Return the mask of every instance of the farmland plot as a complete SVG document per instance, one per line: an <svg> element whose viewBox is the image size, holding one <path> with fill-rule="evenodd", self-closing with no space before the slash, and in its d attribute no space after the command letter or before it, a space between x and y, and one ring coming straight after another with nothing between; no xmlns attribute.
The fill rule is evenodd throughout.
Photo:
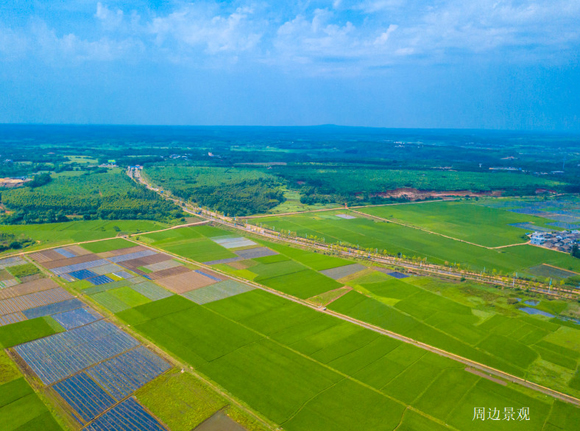
<svg viewBox="0 0 580 431"><path fill-rule="evenodd" d="M392 255L400 253L408 257L427 258L429 262L440 264L447 262L457 262L480 270L484 267L488 270L495 269L510 273L516 272L534 276L528 269L544 263L575 271L580 271L580 261L566 254L529 245L524 245L495 250L485 248L393 223L379 222L362 217L350 220L335 219L331 220L312 214L300 214L283 217L269 217L261 220L264 226L280 231L281 229L296 232L301 236L307 235L322 238L328 243L345 243L355 247L385 250Z"/></svg>
<svg viewBox="0 0 580 431"><path fill-rule="evenodd" d="M191 364L232 393L272 420L291 430L321 429L350 430L363 423L366 429L393 429L402 420L406 405L434 403L441 398L433 384L442 380L449 369L458 370L455 379L462 388L461 396L468 394L474 384L483 378L465 372L461 364L320 313L258 289L199 305L183 299L170 298L122 312L118 316L130 323L145 335ZM538 415L534 422L541 425L549 413L549 404L538 404ZM427 415L422 422L427 426L440 419ZM507 393L516 398L515 391L510 388ZM503 397L492 402L504 402ZM470 430L463 424L459 429Z"/></svg>

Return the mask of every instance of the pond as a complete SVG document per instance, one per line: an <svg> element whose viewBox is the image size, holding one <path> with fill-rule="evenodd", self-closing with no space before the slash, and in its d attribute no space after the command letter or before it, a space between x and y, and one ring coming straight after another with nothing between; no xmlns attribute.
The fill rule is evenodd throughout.
<svg viewBox="0 0 580 431"><path fill-rule="evenodd" d="M533 308L527 307L520 308L520 310L528 314L533 315L542 315L547 317L554 318L555 316L551 314L544 311Z"/></svg>
<svg viewBox="0 0 580 431"><path fill-rule="evenodd" d="M531 315L540 315L552 318L556 317L561 320L564 321L570 321L580 325L580 319L573 318L564 316L555 316L547 312L533 308L527 307L523 307L519 309L519 310Z"/></svg>
<svg viewBox="0 0 580 431"><path fill-rule="evenodd" d="M536 306L541 302L537 300L527 300L523 302L525 303L524 304L532 306Z"/></svg>

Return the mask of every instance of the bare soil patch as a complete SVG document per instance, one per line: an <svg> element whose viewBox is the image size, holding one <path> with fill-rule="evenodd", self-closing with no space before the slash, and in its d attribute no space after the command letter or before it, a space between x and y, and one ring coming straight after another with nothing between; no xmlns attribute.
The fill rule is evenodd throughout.
<svg viewBox="0 0 580 431"><path fill-rule="evenodd" d="M67 258L56 261L52 261L43 263L43 266L48 269L53 269L59 267L67 266L99 260L101 258L97 255L92 253L81 256L71 258Z"/></svg>
<svg viewBox="0 0 580 431"><path fill-rule="evenodd" d="M155 272L148 274L148 276L152 279L156 280L181 274L190 272L192 271L188 268L184 266L177 266L175 267L166 269Z"/></svg>
<svg viewBox="0 0 580 431"><path fill-rule="evenodd" d="M487 192L475 192L468 190L439 191L427 190L420 190L413 188L397 188L399 189L388 190L384 192L376 194L372 196L379 196L385 198L401 198L405 197L411 200L421 200L429 198L459 197L470 196L501 196L503 192L502 190L498 190Z"/></svg>
<svg viewBox="0 0 580 431"><path fill-rule="evenodd" d="M36 280L0 290L0 300L2 300L41 291L53 289L59 287L58 284L51 279L44 278L42 279Z"/></svg>
<svg viewBox="0 0 580 431"><path fill-rule="evenodd" d="M189 272L161 279L156 281L157 283L171 291L179 294L216 283L216 281L202 275L193 271L189 271Z"/></svg>

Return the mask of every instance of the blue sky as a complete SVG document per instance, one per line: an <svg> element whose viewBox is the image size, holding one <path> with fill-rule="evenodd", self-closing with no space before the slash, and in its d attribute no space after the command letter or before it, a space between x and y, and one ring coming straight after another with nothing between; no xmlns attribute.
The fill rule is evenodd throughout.
<svg viewBox="0 0 580 431"><path fill-rule="evenodd" d="M0 122L225 125L292 125L335 124L355 126L473 128L580 131L580 0L361 0L276 2L268 1L176 1L4 0L0 5Z"/></svg>

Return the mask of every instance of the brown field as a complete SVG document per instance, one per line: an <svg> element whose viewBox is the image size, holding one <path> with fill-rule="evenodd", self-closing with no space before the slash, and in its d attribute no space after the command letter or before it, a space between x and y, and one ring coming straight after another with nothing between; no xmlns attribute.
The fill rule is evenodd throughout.
<svg viewBox="0 0 580 431"><path fill-rule="evenodd" d="M59 302L73 298L68 292L59 287L49 290L39 291L26 295L22 295L16 296L0 301L0 315L10 314L42 306Z"/></svg>
<svg viewBox="0 0 580 431"><path fill-rule="evenodd" d="M125 261L119 263L120 265L130 269L135 269L142 266L146 266L152 264L166 261L173 259L169 256L164 254L159 253L159 254L152 255L130 260Z"/></svg>
<svg viewBox="0 0 580 431"><path fill-rule="evenodd" d="M107 257L118 256L136 252L148 250L146 247L140 246L136 246L132 247L126 248L100 253L98 254L102 257ZM107 256L104 255L106 254Z"/></svg>
<svg viewBox="0 0 580 431"><path fill-rule="evenodd" d="M34 260L39 263L43 263L47 262L60 260L65 259L65 257L57 252L53 250L46 250L44 251L35 253L30 255L30 257Z"/></svg>
<svg viewBox="0 0 580 431"><path fill-rule="evenodd" d="M41 291L53 289L59 287L58 284L51 279L45 279L36 280L0 290L0 300L2 300Z"/></svg>
<svg viewBox="0 0 580 431"><path fill-rule="evenodd" d="M50 269L82 263L88 262L100 259L96 254L89 254L85 255L71 258L66 258L61 260L55 261L46 262L42 264L45 268Z"/></svg>
<svg viewBox="0 0 580 431"><path fill-rule="evenodd" d="M166 269L151 273L147 275L152 279L157 280L189 272L191 272L191 270L184 266L177 266L175 267Z"/></svg>
<svg viewBox="0 0 580 431"><path fill-rule="evenodd" d="M10 279L14 279L14 276L13 276L7 271L3 269L4 270L0 270L0 281L8 280Z"/></svg>
<svg viewBox="0 0 580 431"><path fill-rule="evenodd" d="M73 253L79 256L90 254L91 254L91 252L77 245L75 245L62 248Z"/></svg>
<svg viewBox="0 0 580 431"><path fill-rule="evenodd" d="M218 279L223 281L229 279L226 277L222 276L222 275L205 268L201 268L197 270L200 271L204 273L212 276L218 278Z"/></svg>
<svg viewBox="0 0 580 431"><path fill-rule="evenodd" d="M161 279L156 281L157 283L171 291L179 294L216 283L216 281L197 273L193 271L189 271L189 272Z"/></svg>
<svg viewBox="0 0 580 431"><path fill-rule="evenodd" d="M228 266L229 266L237 270L241 270L251 268L249 267L255 266L256 262L249 260L241 260L243 261L238 261L229 263Z"/></svg>
<svg viewBox="0 0 580 431"><path fill-rule="evenodd" d="M31 275L20 278L21 283L26 283L40 279L45 277L44 276L43 274L34 274L32 275Z"/></svg>

